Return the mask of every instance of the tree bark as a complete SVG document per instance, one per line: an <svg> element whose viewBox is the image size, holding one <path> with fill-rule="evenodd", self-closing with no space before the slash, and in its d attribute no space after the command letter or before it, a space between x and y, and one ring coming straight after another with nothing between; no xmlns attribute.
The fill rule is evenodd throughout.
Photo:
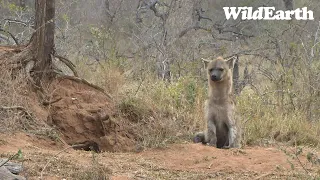
<svg viewBox="0 0 320 180"><path fill-rule="evenodd" d="M25 0L19 0L19 6L23 8L27 7L26 6L26 4Z"/></svg>
<svg viewBox="0 0 320 180"><path fill-rule="evenodd" d="M35 21L36 30L34 38L32 44L33 49L35 53L36 63L34 69L35 74L34 78L39 86L42 79L46 78L50 78L50 74L52 69L52 60L51 55L54 51L54 30L55 26L54 22L55 12L55 0L36 0L35 2L36 12L35 17L36 23Z"/></svg>
<svg viewBox="0 0 320 180"><path fill-rule="evenodd" d="M237 55L236 59L233 69L233 77L234 91L237 96L240 92L239 91L240 83L239 76L240 78L239 71L239 58Z"/></svg>

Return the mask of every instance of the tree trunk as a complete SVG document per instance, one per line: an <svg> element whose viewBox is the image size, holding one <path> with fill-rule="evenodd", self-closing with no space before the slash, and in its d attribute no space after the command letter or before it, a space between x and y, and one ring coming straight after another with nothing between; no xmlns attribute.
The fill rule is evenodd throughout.
<svg viewBox="0 0 320 180"><path fill-rule="evenodd" d="M36 30L34 38L33 37L32 47L35 53L36 63L34 69L35 75L34 77L38 86L42 83L39 82L45 78L49 78L52 71L52 62L51 55L54 51L54 30L55 26L54 22L55 12L55 0L36 0L35 3L36 10L35 19L36 20L35 24Z"/></svg>
<svg viewBox="0 0 320 180"><path fill-rule="evenodd" d="M239 76L240 78L239 71L239 58L237 55L236 59L233 69L233 80L234 92L237 96L240 92L239 93L240 88L240 83Z"/></svg>
<svg viewBox="0 0 320 180"><path fill-rule="evenodd" d="M26 4L25 0L19 0L19 6L23 8L26 8Z"/></svg>

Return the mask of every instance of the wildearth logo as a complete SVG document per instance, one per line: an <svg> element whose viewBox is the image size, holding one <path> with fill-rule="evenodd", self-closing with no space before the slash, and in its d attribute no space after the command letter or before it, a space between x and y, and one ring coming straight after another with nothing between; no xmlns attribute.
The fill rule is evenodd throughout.
<svg viewBox="0 0 320 180"><path fill-rule="evenodd" d="M310 10L308 11L307 7L299 8L295 10L286 10L288 11L278 10L276 11L275 7L261 7L257 8L254 12L252 7L223 7L225 14L227 20L231 18L231 15L234 20L236 20L240 14L241 12L241 19L244 20L291 20L293 16L296 20L314 20L313 13L314 12Z"/></svg>

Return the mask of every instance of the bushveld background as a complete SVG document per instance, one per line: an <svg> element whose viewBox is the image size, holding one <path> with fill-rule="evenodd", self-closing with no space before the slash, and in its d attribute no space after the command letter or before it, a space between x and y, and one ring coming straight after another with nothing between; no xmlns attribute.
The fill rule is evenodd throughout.
<svg viewBox="0 0 320 180"><path fill-rule="evenodd" d="M56 52L72 61L75 65L80 77L105 89L113 98L118 114L117 119L129 119L129 124L134 130L138 149L143 148L166 147L168 144L190 142L194 133L205 128L203 117L203 105L207 95L206 73L201 58L211 59L220 56L227 57L236 56L238 60L234 72L234 80L237 114L243 125L243 146L270 145L279 143L295 147L302 146L318 148L320 141L320 53L320 2L316 0L267 0L132 0L128 1L122 0L56 0L56 9L55 48ZM0 0L0 45L27 44L34 30L34 0ZM281 10L287 10L305 7L313 11L315 20L311 21L257 21L225 20L223 9L226 6L248 6L252 7L273 6ZM54 139L60 131L44 122L30 123L28 119L14 112L0 111L0 133L25 132L44 135ZM23 77L12 79L10 70L3 68L0 75L0 105L10 106L19 105L31 110L32 104L24 88L26 84ZM67 74L72 74L71 70L55 60L56 66Z"/></svg>

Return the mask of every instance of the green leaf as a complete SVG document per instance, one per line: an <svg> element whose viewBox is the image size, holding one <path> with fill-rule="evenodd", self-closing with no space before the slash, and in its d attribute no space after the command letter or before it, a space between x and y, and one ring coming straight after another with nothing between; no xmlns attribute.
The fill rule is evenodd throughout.
<svg viewBox="0 0 320 180"><path fill-rule="evenodd" d="M18 159L22 159L23 157L23 155L21 149L19 149L17 155L18 155Z"/></svg>

